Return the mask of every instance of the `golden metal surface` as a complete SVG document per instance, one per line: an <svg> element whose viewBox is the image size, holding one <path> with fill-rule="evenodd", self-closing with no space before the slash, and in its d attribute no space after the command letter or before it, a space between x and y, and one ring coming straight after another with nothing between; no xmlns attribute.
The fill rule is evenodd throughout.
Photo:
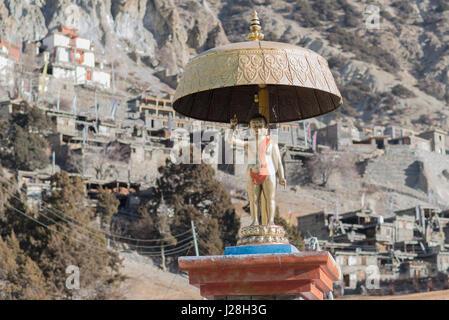
<svg viewBox="0 0 449 320"><path fill-rule="evenodd" d="M273 225L266 226L262 225L257 225L245 227L240 229L239 234L239 239L237 245L261 244L264 243L283 243L288 244L289 242L285 235L285 230L281 226Z"/></svg>
<svg viewBox="0 0 449 320"><path fill-rule="evenodd" d="M269 101L269 92L266 86L267 85L259 85L258 95L259 101L258 100L259 109L259 113L266 117L266 121L270 122Z"/></svg>
<svg viewBox="0 0 449 320"><path fill-rule="evenodd" d="M238 234L239 238L243 238L251 236L263 236L284 237L285 235L285 231L282 226L272 225L252 225L254 226L250 226L244 227L240 229Z"/></svg>
<svg viewBox="0 0 449 320"><path fill-rule="evenodd" d="M251 24L250 28L251 32L248 36L249 39L254 41L257 40L262 40L264 37L263 33L261 32L261 28L259 19L256 11L254 11L253 15L253 19L251 20Z"/></svg>
<svg viewBox="0 0 449 320"><path fill-rule="evenodd" d="M240 122L246 123L251 114L257 112L254 108L254 95L258 93L261 85L267 87L265 92L267 99L261 113L265 115L270 123L287 122L315 117L333 111L342 104L342 98L331 72L325 59L313 51L290 44L266 41L262 41L263 35L257 13L254 12L250 28L251 32L248 36L252 41L234 43L208 50L195 57L187 64L181 77L175 93L173 106L176 111L186 116L202 120L220 122L228 122L235 113Z"/></svg>
<svg viewBox="0 0 449 320"><path fill-rule="evenodd" d="M201 54L188 63L177 87L174 98L175 101L180 98L193 93L218 88L245 85L267 84L297 86L320 90L334 94L341 99L341 95L336 85L326 60L316 53L307 49L281 43L262 41L249 41L251 42L236 43L213 49L210 53Z"/></svg>
<svg viewBox="0 0 449 320"><path fill-rule="evenodd" d="M234 43L208 50L193 58L186 66L175 93L173 106L176 111L186 116L202 120L220 122L228 122L235 113L241 123L246 123L251 115L257 112L264 114L270 123L287 122L315 117L333 111L342 104L342 98L328 65L327 61L316 52L290 44L266 41L262 41L263 35L257 13L254 12L250 28L251 32L248 36L252 41ZM260 110L257 110L257 98L259 103ZM258 92L260 97L253 98ZM261 100L260 95L265 95Z"/></svg>
<svg viewBox="0 0 449 320"><path fill-rule="evenodd" d="M247 155L248 163L246 172L247 188L250 205L250 210L252 221L251 225L274 225L275 208L276 208L275 198L277 185L277 179L279 179L279 184L285 186L286 182L284 174L284 170L278 144L269 138L268 133L268 127L261 118L255 118L250 121L250 132L252 139L247 141L240 139L235 135L235 130L231 134L228 130L225 134L225 140L232 145L244 148ZM235 128L237 119L231 120L231 127ZM261 175L254 180L251 174Z"/></svg>
<svg viewBox="0 0 449 320"><path fill-rule="evenodd" d="M248 117L258 111L253 109L254 96L257 92L259 85L266 85L270 93L270 116L268 116L270 123L275 123L301 120L318 116L334 110L342 104L342 98L331 72L325 59L316 53L307 49L283 43L264 41L248 41L228 45L212 49L196 57L188 63L180 80L174 96L174 110L186 116L202 120L220 122L228 122L233 115L237 114L239 121L247 124Z"/></svg>

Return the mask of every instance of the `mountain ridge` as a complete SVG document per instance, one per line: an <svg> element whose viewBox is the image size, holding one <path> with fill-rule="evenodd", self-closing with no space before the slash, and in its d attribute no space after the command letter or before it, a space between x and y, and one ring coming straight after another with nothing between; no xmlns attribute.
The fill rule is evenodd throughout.
<svg viewBox="0 0 449 320"><path fill-rule="evenodd" d="M337 0L292 1L236 0L227 1L211 0L132 0L82 1L56 0L16 1L0 0L0 34L9 40L38 41L60 24L76 27L80 35L91 38L96 46L96 50L104 54L107 59L119 61L117 71L138 87L147 89L155 95L173 94L176 82L190 58L205 50L232 42L246 40L252 11L258 11L266 40L286 42L314 50L327 58L344 99L344 104L340 111L323 117L324 122L343 117L354 120L360 127L369 124L393 124L422 130L432 127L447 127L449 110L449 2L445 0L428 0L414 3L402 0L388 1L377 1L374 8L369 1ZM373 15L378 14L379 29L367 29Z"/></svg>

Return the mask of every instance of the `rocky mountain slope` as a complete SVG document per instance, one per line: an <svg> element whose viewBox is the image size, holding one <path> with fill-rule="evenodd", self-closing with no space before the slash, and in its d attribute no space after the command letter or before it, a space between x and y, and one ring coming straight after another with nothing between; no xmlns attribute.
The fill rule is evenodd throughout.
<svg viewBox="0 0 449 320"><path fill-rule="evenodd" d="M97 51L116 63L117 70L129 85L129 89L138 88L145 89L156 95L171 93L176 86L176 79L189 59L201 51L230 42L245 40L252 11L258 10L266 40L286 42L306 47L316 51L328 59L345 100L343 109L324 118L326 121L342 115L355 121L356 125L393 123L421 130L430 126L447 127L449 108L449 0L395 1L378 0L373 8L371 1L337 0L304 0L300 1L280 0L106 0L85 0L81 1L59 0L0 0L0 34L10 40L39 40L61 23L78 28L81 35L93 39ZM367 23L375 22L378 13L378 29L367 28Z"/></svg>

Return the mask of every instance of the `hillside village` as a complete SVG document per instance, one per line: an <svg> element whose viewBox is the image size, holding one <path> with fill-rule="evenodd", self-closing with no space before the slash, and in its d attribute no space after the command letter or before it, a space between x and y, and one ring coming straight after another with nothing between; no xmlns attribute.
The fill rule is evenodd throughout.
<svg viewBox="0 0 449 320"><path fill-rule="evenodd" d="M107 190L119 200L118 211L114 214L113 223L124 227L129 220L136 220L140 204L153 196L153 189L160 174L158 170L170 157L176 138L173 133L185 129L192 136L196 133L193 121L175 112L171 104L178 76L189 57L211 47L242 39L248 28L242 26L242 13L257 7L265 24L264 30L268 39L296 44L316 51L327 58L346 104L332 115L304 121L271 126L272 133L277 135L287 176L287 189L279 188L277 197L280 215L299 229L308 250L329 250L341 267L342 279L336 286L335 295L362 294L378 295L448 289L449 245L449 141L447 129L447 66L444 60L448 53L446 42L449 11L444 1L424 1L418 4L409 4L405 1L381 2L382 35L364 28L364 2L346 1L262 2L255 4L249 1L189 1L182 5L155 0L145 9L132 0L126 5L97 3L97 10L61 1L60 9L25 3L0 9L0 42L0 125L36 106L51 120L55 129L43 136L48 143L45 155L51 165L33 170L7 170L10 181L15 181L31 209L43 206L42 198L51 188L52 174L63 171L82 180L86 202L90 208L96 208L101 190ZM244 165L212 163L216 177L230 193L233 205L243 225L249 223L245 190L241 182L245 175ZM160 252L154 255L132 242L108 237L108 247L143 261L145 255L164 270ZM228 129L229 125L201 122L202 137L211 137ZM373 274L372 265L377 265L380 276L380 289L371 289L366 285ZM179 246L180 254L193 254L189 243ZM34 27L22 30L23 18L30 20ZM171 211L163 202L158 211ZM224 148L224 141L218 140L219 147ZM208 140L199 148L205 151ZM22 35L16 38L9 36L14 33Z"/></svg>
<svg viewBox="0 0 449 320"><path fill-rule="evenodd" d="M392 125L358 127L349 121L333 121L329 123L314 120L280 125L271 129L277 132L290 189L295 190L303 180L297 177L299 168L305 168L306 162L322 153L336 155L349 153L355 156L357 169L365 184L396 196L401 207L382 212L371 202L354 211L338 213L339 208L311 213L295 208L296 223L306 241L316 236L322 249L331 250L342 269L343 279L340 285L342 292L366 293L364 286L368 265L379 265L382 285L390 290L404 291L425 290L432 278L433 287L446 288L449 265L449 213L447 209L449 170L449 138L443 128L431 128L420 132ZM181 128L193 133L193 122L173 110L171 96L157 97L144 93L133 95L120 89L120 79L112 64L98 54L89 39L79 36L76 29L61 25L41 41L16 44L0 41L1 88L3 93L0 103L1 120L5 121L15 114L25 112L27 105L37 106L53 121L56 132L46 137L50 146L48 156L52 158L52 165L46 168L32 171L19 170L16 177L31 206L39 206L42 192L50 189L50 176L61 169L83 178L87 198L94 204L98 188L106 188L120 199L119 214L133 214L138 206L140 194L153 185L158 174L156 169L169 159L173 143L172 131ZM214 164L214 169L240 180L244 174L243 166ZM221 132L229 126L202 122L202 132Z"/></svg>

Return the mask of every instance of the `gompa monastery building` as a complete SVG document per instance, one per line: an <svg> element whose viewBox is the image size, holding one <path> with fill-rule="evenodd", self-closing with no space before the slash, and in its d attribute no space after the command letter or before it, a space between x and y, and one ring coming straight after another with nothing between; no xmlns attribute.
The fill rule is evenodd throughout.
<svg viewBox="0 0 449 320"><path fill-rule="evenodd" d="M59 26L55 31L42 40L43 50L49 51L50 57L48 73L59 79L74 79L75 84L84 84L95 83L107 88L111 88L111 74L104 70L103 63L96 62L93 43L88 39L80 37L77 33L75 29L69 28L65 26Z"/></svg>

